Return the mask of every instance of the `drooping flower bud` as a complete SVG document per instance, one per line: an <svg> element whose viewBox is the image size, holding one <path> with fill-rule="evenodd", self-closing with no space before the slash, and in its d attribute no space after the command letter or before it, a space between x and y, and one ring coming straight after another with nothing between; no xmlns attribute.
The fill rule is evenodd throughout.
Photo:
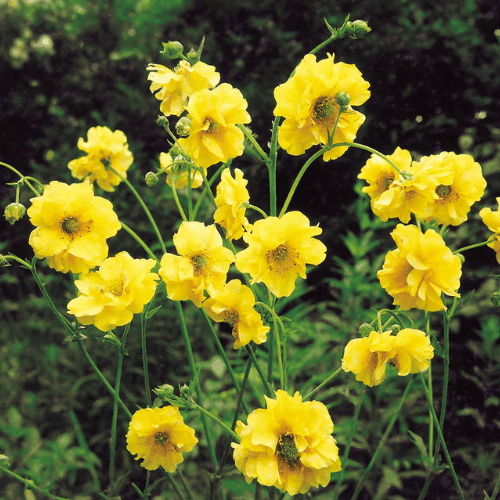
<svg viewBox="0 0 500 500"><path fill-rule="evenodd" d="M159 53L165 54L168 58L173 59L179 58L182 54L183 51L183 47L181 43L177 41L170 41L166 43L162 43L164 50Z"/></svg>
<svg viewBox="0 0 500 500"><path fill-rule="evenodd" d="M373 331L375 331L373 327L370 324L366 323L361 324L358 331L361 337L367 337Z"/></svg>
<svg viewBox="0 0 500 500"><path fill-rule="evenodd" d="M349 105L351 98L349 94L342 90L341 90L336 94L335 98L336 102L341 108L345 109Z"/></svg>
<svg viewBox="0 0 500 500"><path fill-rule="evenodd" d="M153 172L148 172L145 177L145 181L148 187L152 187L156 185L158 183L159 179L157 175Z"/></svg>
<svg viewBox="0 0 500 500"><path fill-rule="evenodd" d="M165 116L161 115L157 118L156 124L161 127L168 128L168 120Z"/></svg>
<svg viewBox="0 0 500 500"><path fill-rule="evenodd" d="M18 203L11 203L5 208L4 212L4 216L7 221L12 225L19 220L24 216L26 212L26 208L22 204Z"/></svg>
<svg viewBox="0 0 500 500"><path fill-rule="evenodd" d="M180 118L176 124L176 132L178 136L183 137L187 137L190 135L191 131L191 119L186 116L185 116L181 118Z"/></svg>

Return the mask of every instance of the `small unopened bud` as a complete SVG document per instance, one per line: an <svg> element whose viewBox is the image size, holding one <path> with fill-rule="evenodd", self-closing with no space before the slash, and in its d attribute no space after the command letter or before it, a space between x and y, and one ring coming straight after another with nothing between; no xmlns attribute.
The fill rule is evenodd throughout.
<svg viewBox="0 0 500 500"><path fill-rule="evenodd" d="M168 120L165 116L161 115L157 118L156 124L161 127L168 127Z"/></svg>
<svg viewBox="0 0 500 500"><path fill-rule="evenodd" d="M498 307L500 304L500 292L495 292L490 295L490 300L495 307Z"/></svg>
<svg viewBox="0 0 500 500"><path fill-rule="evenodd" d="M163 47L164 50L159 52L161 53L172 59L174 59L178 58L182 55L183 49L183 47L181 43L177 41L170 41L166 43L162 43Z"/></svg>
<svg viewBox="0 0 500 500"><path fill-rule="evenodd" d="M392 334L396 335L400 332L401 328L402 327L398 324L394 324L392 325L391 326L391 330Z"/></svg>
<svg viewBox="0 0 500 500"><path fill-rule="evenodd" d="M355 20L357 21L347 23L346 34L350 37L354 39L359 39L364 37L368 33L373 30L371 30L366 21L360 20Z"/></svg>
<svg viewBox="0 0 500 500"><path fill-rule="evenodd" d="M168 384L163 384L155 389L154 392L162 399L166 400L174 395L174 388L172 385Z"/></svg>
<svg viewBox="0 0 500 500"><path fill-rule="evenodd" d="M181 137L186 137L190 135L191 131L191 119L186 116L180 118L176 124L176 127L175 125L177 135Z"/></svg>
<svg viewBox="0 0 500 500"><path fill-rule="evenodd" d="M4 213L5 218L10 224L14 224L24 216L26 212L26 208L22 204L18 203L11 203L5 208Z"/></svg>
<svg viewBox="0 0 500 500"><path fill-rule="evenodd" d="M186 57L192 65L196 64L199 60L200 57L197 50L191 49L188 53Z"/></svg>
<svg viewBox="0 0 500 500"><path fill-rule="evenodd" d="M349 104L351 99L349 94L342 90L341 90L336 94L335 99L337 104L342 108L346 108Z"/></svg>
<svg viewBox="0 0 500 500"><path fill-rule="evenodd" d="M9 267L10 265L6 258L2 255L0 253L0 267Z"/></svg>
<svg viewBox="0 0 500 500"><path fill-rule="evenodd" d="M169 151L170 157L171 155L172 160L174 160L182 154L181 149L177 146L173 146Z"/></svg>
<svg viewBox="0 0 500 500"><path fill-rule="evenodd" d="M181 388L180 386L180 393L181 397L185 398L189 398L190 396L190 391L189 386L188 386L184 384Z"/></svg>
<svg viewBox="0 0 500 500"><path fill-rule="evenodd" d="M371 325L367 323L362 323L364 324L360 325L358 332L361 337L367 337L374 329Z"/></svg>
<svg viewBox="0 0 500 500"><path fill-rule="evenodd" d="M148 172L145 177L145 181L148 187L152 187L159 183L159 179L155 172Z"/></svg>

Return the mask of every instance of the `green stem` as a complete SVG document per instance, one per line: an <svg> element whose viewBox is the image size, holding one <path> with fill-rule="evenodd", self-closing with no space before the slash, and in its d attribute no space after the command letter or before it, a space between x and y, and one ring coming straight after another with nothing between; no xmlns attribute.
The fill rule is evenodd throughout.
<svg viewBox="0 0 500 500"><path fill-rule="evenodd" d="M271 140L269 163L267 163L269 176L269 184L270 206L270 216L277 216L277 199L276 184L277 162L278 138L278 133L280 118L276 117L273 123L272 133Z"/></svg>
<svg viewBox="0 0 500 500"><path fill-rule="evenodd" d="M209 183L205 173L204 170L200 170L203 177L203 181L205 186L205 191L209 198L214 208L218 208L217 207L211 188L211 184Z"/></svg>
<svg viewBox="0 0 500 500"><path fill-rule="evenodd" d="M461 500L465 500L465 498L462 490L457 476L449 453L444 438L436 413L431 403L430 397L426 383L422 373L419 373L420 380L424 389L424 392L434 421L441 445L447 461L457 492Z"/></svg>
<svg viewBox="0 0 500 500"><path fill-rule="evenodd" d="M275 398L275 394L264 374L257 359L253 350L248 343L245 347L257 371L266 391L267 396L271 398Z"/></svg>
<svg viewBox="0 0 500 500"><path fill-rule="evenodd" d="M122 180L132 192L143 209L156 235L163 253L166 253L166 248L160 233L157 225L151 213L142 198L137 191L129 181L113 168L109 165L106 167L110 170Z"/></svg>
<svg viewBox="0 0 500 500"><path fill-rule="evenodd" d="M26 184L36 196L40 196L41 193L34 188L28 180L27 181L28 177L26 177L20 172L16 169L10 165L0 161L0 165L5 167L9 169L20 177L21 181L25 182ZM43 185L37 180L33 178L29 177L30 178L36 181L43 189Z"/></svg>
<svg viewBox="0 0 500 500"><path fill-rule="evenodd" d="M248 129L247 129L245 125L241 124L238 124L237 127L242 131L249 142L253 145L255 149L261 157L263 161L267 164L269 164L270 160L266 153L262 149Z"/></svg>
<svg viewBox="0 0 500 500"><path fill-rule="evenodd" d="M206 184L204 189L198 199L194 208L193 213L192 220L196 220L197 213L205 197L209 190L211 193L211 187L214 183L220 176L223 170L229 166L226 164L222 164L208 182L208 187Z"/></svg>
<svg viewBox="0 0 500 500"><path fill-rule="evenodd" d="M151 392L149 378L148 360L147 356L146 327L147 320L146 316L148 308L147 305L141 316L141 340L143 368L144 382L145 386L146 402L148 408L152 406Z"/></svg>
<svg viewBox="0 0 500 500"><path fill-rule="evenodd" d="M463 253L465 251L476 248L484 246L495 241L499 235L497 232L496 234L492 235L489 239L483 242L467 246L454 251L453 254Z"/></svg>
<svg viewBox="0 0 500 500"><path fill-rule="evenodd" d="M410 379L404 392L396 409L393 413L392 417L369 463L365 470L361 479L358 484L354 493L351 498L351 500L356 500L359 494L366 479L371 471L384 447L387 440L398 417L413 382L413 378Z"/></svg>
<svg viewBox="0 0 500 500"><path fill-rule="evenodd" d="M198 404L194 403L194 408L198 410L201 413L209 418L215 422L221 427L239 443L241 440L239 436L227 425L224 422L214 415L206 410Z"/></svg>
<svg viewBox="0 0 500 500"><path fill-rule="evenodd" d="M54 495L48 492L37 486L29 480L25 479L6 468L0 465L0 470L16 479L24 484L28 489L33 490L43 495L48 498L55 500L71 500L66 498L65 498Z"/></svg>
<svg viewBox="0 0 500 500"><path fill-rule="evenodd" d="M197 373L196 363L194 357L186 324L180 301L174 301L175 307L180 324L181 332L184 342L191 372L193 377L195 377ZM216 471L218 468L218 463L209 426L204 413L201 414L202 421L207 441L208 451ZM199 383L197 384L195 389L197 398L200 404L203 405L203 399Z"/></svg>
<svg viewBox="0 0 500 500"><path fill-rule="evenodd" d="M177 468L177 471L180 479L185 491L187 494L190 500L194 500L194 498L188 484L187 483L182 473L180 468Z"/></svg>
<svg viewBox="0 0 500 500"><path fill-rule="evenodd" d="M243 206L247 208L251 209L259 213L265 218L267 218L268 217L266 213L261 209L258 207L248 203L244 203Z"/></svg>
<svg viewBox="0 0 500 500"><path fill-rule="evenodd" d="M127 233L131 235L136 242L142 247L151 258L158 262L159 262L159 260L147 245L134 231L121 221L120 222L120 223L122 227Z"/></svg>
<svg viewBox="0 0 500 500"><path fill-rule="evenodd" d="M312 391L306 396L303 398L303 402L308 400L327 384L342 371L342 367L340 367L329 376L320 384Z"/></svg>
<svg viewBox="0 0 500 500"><path fill-rule="evenodd" d="M171 188L176 206L180 215L184 222L188 220L183 209L178 196L176 187L175 186L175 182L172 182L172 184Z"/></svg>

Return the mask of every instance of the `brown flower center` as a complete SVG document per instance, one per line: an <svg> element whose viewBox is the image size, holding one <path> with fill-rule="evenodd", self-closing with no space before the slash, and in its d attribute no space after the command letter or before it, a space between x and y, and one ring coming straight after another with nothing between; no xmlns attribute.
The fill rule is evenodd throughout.
<svg viewBox="0 0 500 500"><path fill-rule="evenodd" d="M294 258L299 258L299 252L289 247L285 244L281 244L273 250L268 251L266 254L266 260L268 264L271 271L276 271L279 275L279 273L287 270L295 265Z"/></svg>
<svg viewBox="0 0 500 500"><path fill-rule="evenodd" d="M281 473L285 465L291 470L301 466L300 458L298 452L295 442L294 434L284 434L279 437L276 449L278 464Z"/></svg>
<svg viewBox="0 0 500 500"><path fill-rule="evenodd" d="M191 262L194 268L194 275L196 276L205 275L205 272L208 268L208 260L205 255L201 254L198 254L191 257Z"/></svg>
<svg viewBox="0 0 500 500"><path fill-rule="evenodd" d="M233 309L229 310L226 310L223 315L223 321L229 324L232 329L232 333L234 337L238 337L238 329L239 315L237 311Z"/></svg>
<svg viewBox="0 0 500 500"><path fill-rule="evenodd" d="M64 233L68 235L73 236L80 230L80 225L77 218L72 217L66 217L61 223L60 225L61 229Z"/></svg>
<svg viewBox="0 0 500 500"><path fill-rule="evenodd" d="M388 176L383 178L381 184L384 191L389 189L394 180L395 176L396 175L390 175Z"/></svg>
<svg viewBox="0 0 500 500"><path fill-rule="evenodd" d="M325 122L331 119L335 120L338 114L339 107L334 98L329 96L322 96L317 99L314 105L313 112L313 119L318 122Z"/></svg>
<svg viewBox="0 0 500 500"><path fill-rule="evenodd" d="M206 117L204 121L204 125L208 123L208 128L206 131L207 133L211 133L218 132L216 131L220 128L220 124L211 118L210 117Z"/></svg>
<svg viewBox="0 0 500 500"><path fill-rule="evenodd" d="M170 441L170 439L168 433L164 431L155 434L154 438L156 444L162 446L166 446Z"/></svg>
<svg viewBox="0 0 500 500"><path fill-rule="evenodd" d="M118 280L113 282L108 286L107 290L112 294L115 296L120 296L122 295L124 290L125 282L124 280Z"/></svg>
<svg viewBox="0 0 500 500"><path fill-rule="evenodd" d="M447 197L451 194L452 190L451 186L443 185L438 185L435 190L436 194L442 199Z"/></svg>

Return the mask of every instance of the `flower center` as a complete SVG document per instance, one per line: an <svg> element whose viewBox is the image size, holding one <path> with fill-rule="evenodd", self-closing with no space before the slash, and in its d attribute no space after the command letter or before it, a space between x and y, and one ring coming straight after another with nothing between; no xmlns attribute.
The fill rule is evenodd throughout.
<svg viewBox="0 0 500 500"><path fill-rule="evenodd" d="M338 113L338 105L335 101L335 99L329 96L324 96L317 99L313 109L313 117L315 121L322 122L329 120L333 116L335 120Z"/></svg>
<svg viewBox="0 0 500 500"><path fill-rule="evenodd" d="M73 217L67 217L61 222L60 226L63 232L71 236L75 235L79 231L80 227L79 223L77 219Z"/></svg>
<svg viewBox="0 0 500 500"><path fill-rule="evenodd" d="M277 445L276 451L279 467L281 470L285 465L291 470L301 466L300 458L296 446L294 436L293 434L284 434L279 437Z"/></svg>
<svg viewBox="0 0 500 500"><path fill-rule="evenodd" d="M239 315L237 311L233 309L229 310L226 310L223 315L223 321L229 324L232 329L232 332L233 336L237 337L238 335L238 329Z"/></svg>
<svg viewBox="0 0 500 500"><path fill-rule="evenodd" d="M164 431L155 434L154 439L156 444L162 446L166 446L170 441L168 433Z"/></svg>
<svg viewBox="0 0 500 500"><path fill-rule="evenodd" d="M208 129L205 131L208 133L213 133L217 131L220 127L220 126L221 125L211 118L207 117L204 121L204 125L208 123Z"/></svg>
<svg viewBox="0 0 500 500"><path fill-rule="evenodd" d="M205 275L205 271L208 267L208 261L206 257L202 254L198 254L191 257L191 262L194 268L194 275L196 276Z"/></svg>
<svg viewBox="0 0 500 500"><path fill-rule="evenodd" d="M107 288L108 291L115 296L121 296L123 293L125 282L124 280L119 280L112 282Z"/></svg>
<svg viewBox="0 0 500 500"><path fill-rule="evenodd" d="M388 190L393 182L394 181L395 175L390 175L384 178L383 178L381 183L384 190L384 191Z"/></svg>
<svg viewBox="0 0 500 500"><path fill-rule="evenodd" d="M273 250L268 251L266 255L266 260L268 264L271 271L275 271L279 274L280 272L287 271L291 267L295 266L294 257L298 259L299 253L293 249L289 248L286 244L281 244Z"/></svg>
<svg viewBox="0 0 500 500"><path fill-rule="evenodd" d="M441 198L445 198L449 196L452 191L451 186L443 185L438 185L435 190L436 194Z"/></svg>

